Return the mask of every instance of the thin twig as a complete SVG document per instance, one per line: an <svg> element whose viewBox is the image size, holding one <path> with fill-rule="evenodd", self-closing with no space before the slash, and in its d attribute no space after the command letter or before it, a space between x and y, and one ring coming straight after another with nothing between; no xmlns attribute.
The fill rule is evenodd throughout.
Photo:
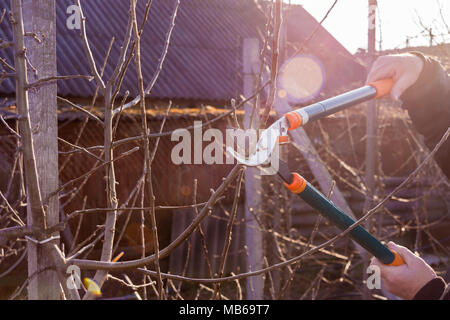
<svg viewBox="0 0 450 320"><path fill-rule="evenodd" d="M77 79L84 79L90 81L91 81L95 78L93 76L81 75L71 75L69 76L54 76L40 79L35 82L32 83L27 85L26 88L29 89L37 87L42 85L46 83L50 83L56 81L68 80Z"/></svg>

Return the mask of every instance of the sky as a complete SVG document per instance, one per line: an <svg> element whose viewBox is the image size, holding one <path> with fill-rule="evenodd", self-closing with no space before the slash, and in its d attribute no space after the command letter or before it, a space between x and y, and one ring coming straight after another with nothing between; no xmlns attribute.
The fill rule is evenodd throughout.
<svg viewBox="0 0 450 320"><path fill-rule="evenodd" d="M443 36L437 36L435 41L440 43L445 42L450 44L450 0L378 0L377 24L377 49L379 49L380 29L382 50L406 47L406 37L416 37L410 40L410 46L429 45L429 37L422 34L423 28L420 24L420 19L426 27L431 26L434 34L447 34ZM326 29L352 53L356 52L358 48L367 48L368 10L368 0L338 0L335 7L323 24ZM334 0L289 0L293 3L301 4L316 20L320 21L334 2ZM440 13L439 7L442 7L442 14L447 23L444 23Z"/></svg>

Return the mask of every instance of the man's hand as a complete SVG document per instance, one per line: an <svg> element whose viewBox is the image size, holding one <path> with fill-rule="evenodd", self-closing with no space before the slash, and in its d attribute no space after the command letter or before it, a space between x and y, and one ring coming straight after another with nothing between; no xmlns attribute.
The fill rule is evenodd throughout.
<svg viewBox="0 0 450 320"><path fill-rule="evenodd" d="M385 265L375 258L372 258L371 264L379 267L381 272L381 279L385 289L395 295L404 299L413 299L420 289L424 287L428 282L437 277L436 273L434 271L424 260L417 256L405 247L397 245L390 241L387 246L392 250L396 251L404 260L406 264L399 266L389 266Z"/></svg>
<svg viewBox="0 0 450 320"><path fill-rule="evenodd" d="M423 61L417 56L412 54L406 53L407 54L388 55L380 57L375 61L367 78L367 83L368 83L387 78L392 78L395 84L391 91L391 95L394 100L399 100L400 96L417 81L423 68Z"/></svg>

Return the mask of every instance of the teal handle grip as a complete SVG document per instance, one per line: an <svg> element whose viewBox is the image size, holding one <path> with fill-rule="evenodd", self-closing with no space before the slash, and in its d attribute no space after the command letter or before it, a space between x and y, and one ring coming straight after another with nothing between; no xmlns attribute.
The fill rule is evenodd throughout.
<svg viewBox="0 0 450 320"><path fill-rule="evenodd" d="M346 214L323 195L308 182L306 182L306 186L303 191L297 194L312 207L317 210L326 218L340 229L345 230L356 222ZM384 264L391 265L396 258L395 254L374 237L360 225L357 226L349 232L349 236L360 245L373 255Z"/></svg>

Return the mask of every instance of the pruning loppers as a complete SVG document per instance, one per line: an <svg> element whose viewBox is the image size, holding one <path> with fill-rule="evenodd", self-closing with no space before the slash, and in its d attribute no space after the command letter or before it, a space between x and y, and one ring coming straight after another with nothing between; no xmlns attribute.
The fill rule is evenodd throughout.
<svg viewBox="0 0 450 320"><path fill-rule="evenodd" d="M363 102L385 96L391 91L394 83L392 79L384 79L334 97L293 111L286 114L262 132L258 141L255 152L247 158L243 157L235 152L232 147L227 147L227 151L242 164L252 167L261 166L268 163L278 143L289 141L288 132L294 130L307 123L335 113ZM346 214L300 175L292 172L284 161L278 158L279 164L277 173L282 179L287 189L298 195L307 203L340 229L345 230L356 222ZM399 254L389 249L362 227L358 225L348 233L351 238L386 265L397 266L405 263Z"/></svg>

